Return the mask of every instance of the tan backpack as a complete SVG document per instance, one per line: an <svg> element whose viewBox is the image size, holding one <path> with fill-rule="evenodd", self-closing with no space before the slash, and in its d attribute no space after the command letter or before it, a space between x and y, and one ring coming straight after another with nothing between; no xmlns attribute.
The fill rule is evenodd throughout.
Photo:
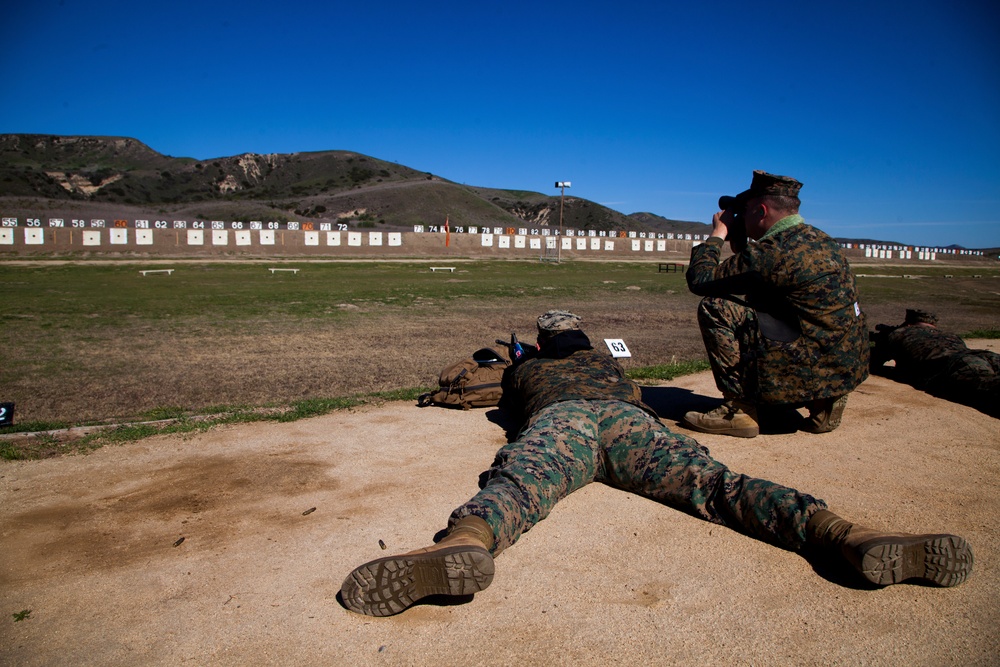
<svg viewBox="0 0 1000 667"><path fill-rule="evenodd" d="M418 406L436 405L465 409L497 406L502 394L501 382L504 370L510 365L509 361L492 348L482 348L469 357L446 366L441 372L438 380L439 390L421 395L418 400Z"/></svg>

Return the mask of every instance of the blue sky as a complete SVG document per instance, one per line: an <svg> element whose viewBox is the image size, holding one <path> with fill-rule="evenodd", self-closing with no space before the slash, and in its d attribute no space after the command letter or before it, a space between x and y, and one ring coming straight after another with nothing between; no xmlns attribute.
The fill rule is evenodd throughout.
<svg viewBox="0 0 1000 667"><path fill-rule="evenodd" d="M472 185L556 193L554 181L572 181L568 195L584 197L625 213L647 211L671 218L709 222L719 196L747 188L754 168L794 176L804 182L802 215L833 236L878 238L920 245L1000 246L1000 11L996 2L682 2L338 2L122 2L37 0L5 3L0 11L1 132L133 136L163 154L203 159L241 154L349 149Z"/></svg>

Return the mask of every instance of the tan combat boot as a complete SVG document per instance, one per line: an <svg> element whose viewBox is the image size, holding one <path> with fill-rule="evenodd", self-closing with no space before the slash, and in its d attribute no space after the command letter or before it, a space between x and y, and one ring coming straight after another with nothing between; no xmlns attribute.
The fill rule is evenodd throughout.
<svg viewBox="0 0 1000 667"><path fill-rule="evenodd" d="M343 602L348 609L357 613L378 617L394 615L408 608L421 598L431 595L465 596L484 590L490 585L494 574L494 562L489 550L494 546L494 536L488 524L479 516L469 516L460 520L446 537L433 546L391 557L377 559L360 566L350 573L342 585L341 593Z"/></svg>
<svg viewBox="0 0 1000 667"><path fill-rule="evenodd" d="M840 425L847 400L847 394L841 396L815 400L808 404L810 415L803 430L814 433L824 433L833 431Z"/></svg>
<svg viewBox="0 0 1000 667"><path fill-rule="evenodd" d="M715 433L737 437L750 438L756 437L759 433L756 408L752 404L730 399L714 410L705 413L691 412L686 413L682 422L688 427L696 431L707 433Z"/></svg>
<svg viewBox="0 0 1000 667"><path fill-rule="evenodd" d="M971 548L962 537L945 534L930 534L918 535L899 533L884 533L850 523L830 511L820 510L810 518L806 528L808 544L823 552L844 558L852 567L869 581L882 587L911 579L917 579L944 587L954 586L964 582L972 571L973 555Z"/></svg>

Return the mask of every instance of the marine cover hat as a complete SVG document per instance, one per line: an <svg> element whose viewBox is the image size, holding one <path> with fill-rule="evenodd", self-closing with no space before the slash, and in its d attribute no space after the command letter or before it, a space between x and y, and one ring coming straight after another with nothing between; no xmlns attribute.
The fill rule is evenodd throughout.
<svg viewBox="0 0 1000 667"><path fill-rule="evenodd" d="M743 209L749 200L766 196L797 196L803 185L802 183L792 177L770 174L761 170L754 170L750 188L734 196L726 196L720 197L719 204L721 210L732 208Z"/></svg>
<svg viewBox="0 0 1000 667"><path fill-rule="evenodd" d="M906 309L904 324L909 325L923 323L936 325L938 321L938 317L933 313L927 311L916 309Z"/></svg>
<svg viewBox="0 0 1000 667"><path fill-rule="evenodd" d="M570 312L562 310L551 310L538 317L537 324L539 331L554 332L573 330L578 330L580 327L581 317Z"/></svg>

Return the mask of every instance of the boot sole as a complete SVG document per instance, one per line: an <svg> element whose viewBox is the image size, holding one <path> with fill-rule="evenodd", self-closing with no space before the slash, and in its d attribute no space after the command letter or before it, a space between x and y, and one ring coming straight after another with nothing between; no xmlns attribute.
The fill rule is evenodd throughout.
<svg viewBox="0 0 1000 667"><path fill-rule="evenodd" d="M358 567L345 579L341 590L342 600L347 608L357 613L379 617L390 616L404 611L421 598L432 595L465 596L484 590L492 581L495 572L493 558L486 549L464 546L454 546L440 549L426 554L401 555L374 560Z"/></svg>
<svg viewBox="0 0 1000 667"><path fill-rule="evenodd" d="M952 535L919 535L903 537L876 538L861 544L858 549L863 554L859 568L862 574L875 585L886 586L915 578L942 587L950 587L963 583L971 572L974 560L971 548L963 538Z"/></svg>

